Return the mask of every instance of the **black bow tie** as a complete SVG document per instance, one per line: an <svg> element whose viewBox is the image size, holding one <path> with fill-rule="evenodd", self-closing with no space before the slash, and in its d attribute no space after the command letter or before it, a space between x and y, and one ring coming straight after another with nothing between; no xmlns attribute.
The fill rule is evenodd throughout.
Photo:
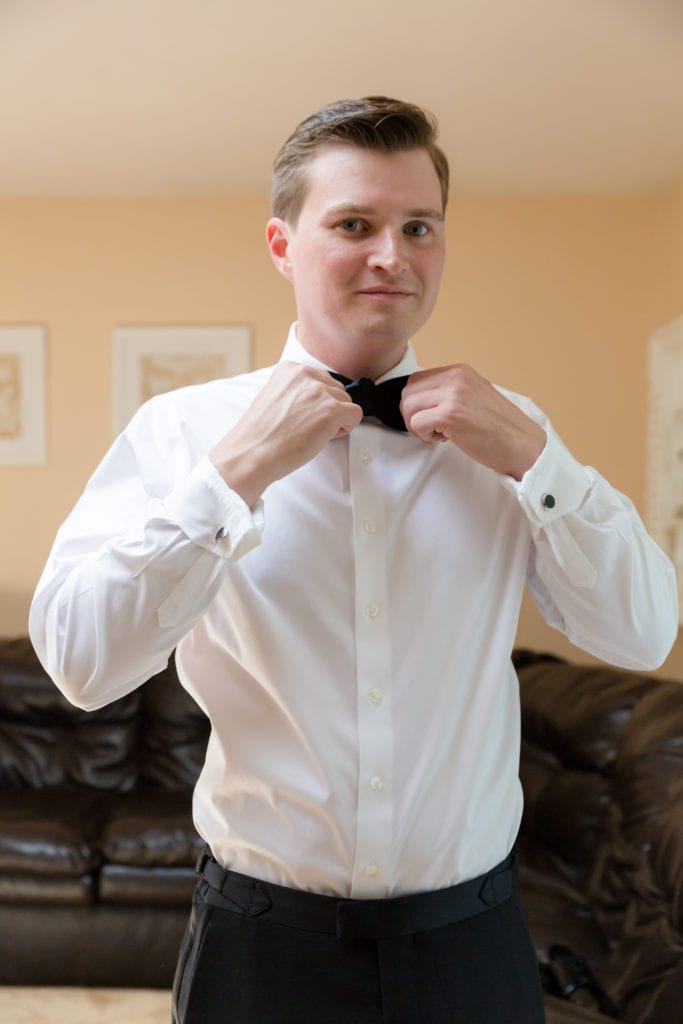
<svg viewBox="0 0 683 1024"><path fill-rule="evenodd" d="M402 392L409 376L400 376L378 384L368 378L352 380L340 374L330 371L332 377L341 382L354 403L362 408L364 416L372 416L393 429L406 432L407 428L399 407Z"/></svg>

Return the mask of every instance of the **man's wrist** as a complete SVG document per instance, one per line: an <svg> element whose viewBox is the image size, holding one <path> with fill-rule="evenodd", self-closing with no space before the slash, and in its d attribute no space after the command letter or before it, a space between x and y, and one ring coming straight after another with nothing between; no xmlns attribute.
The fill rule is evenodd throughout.
<svg viewBox="0 0 683 1024"><path fill-rule="evenodd" d="M517 482L520 482L524 476L535 464L545 448L547 441L547 435L544 429L538 424L532 421L534 429L530 433L528 442L525 446L522 456L517 464L511 469L510 474Z"/></svg>
<svg viewBox="0 0 683 1024"><path fill-rule="evenodd" d="M270 482L265 475L258 459L251 453L243 453L239 454L222 452L215 449L209 453L209 459L231 490L238 494L249 508L253 508Z"/></svg>

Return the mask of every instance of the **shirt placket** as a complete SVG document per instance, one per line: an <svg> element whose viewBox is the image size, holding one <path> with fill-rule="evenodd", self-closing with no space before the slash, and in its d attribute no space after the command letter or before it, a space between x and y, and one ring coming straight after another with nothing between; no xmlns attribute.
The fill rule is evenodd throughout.
<svg viewBox="0 0 683 1024"><path fill-rule="evenodd" d="M353 532L355 575L355 606L359 767L356 844L351 891L353 897L360 898L386 894L391 885L393 759L387 566L387 519L386 500L379 482L382 471L381 430L362 424L349 435L349 471L353 513Z"/></svg>

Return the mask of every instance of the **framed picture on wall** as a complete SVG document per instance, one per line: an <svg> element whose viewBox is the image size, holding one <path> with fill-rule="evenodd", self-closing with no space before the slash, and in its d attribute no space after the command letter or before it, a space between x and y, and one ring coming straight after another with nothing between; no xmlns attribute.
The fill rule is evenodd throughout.
<svg viewBox="0 0 683 1024"><path fill-rule="evenodd" d="M0 326L0 465L33 465L46 463L46 398L45 375L45 331L41 326L18 325L14 326Z"/></svg>
<svg viewBox="0 0 683 1024"><path fill-rule="evenodd" d="M137 409L145 402L156 395L181 387L248 372L251 368L251 330L245 326L171 326L131 327L115 328L114 335L114 434L121 432Z"/></svg>

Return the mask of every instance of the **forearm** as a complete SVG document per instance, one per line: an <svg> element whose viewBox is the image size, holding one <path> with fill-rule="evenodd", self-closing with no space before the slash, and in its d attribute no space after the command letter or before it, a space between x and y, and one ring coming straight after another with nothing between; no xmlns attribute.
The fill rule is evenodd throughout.
<svg viewBox="0 0 683 1024"><path fill-rule="evenodd" d="M97 496L86 493L60 532L32 605L29 624L32 641L47 671L71 703L88 709L101 706L125 694L163 667L180 639L188 633L212 601L231 562L259 541L259 511L256 519L222 483L211 480L211 471L201 466L163 501L148 503L148 515L118 535L108 531L96 512ZM98 532L88 534L81 523L88 521L98 523Z"/></svg>
<svg viewBox="0 0 683 1024"><path fill-rule="evenodd" d="M665 659L674 641L678 624L676 583L673 566L648 535L632 503L593 470L576 463L552 434L548 449L517 491L528 516L533 538L533 552L530 564L529 587L545 619L566 634L575 645L613 664L634 669L653 669ZM546 507L547 495L552 495L551 507Z"/></svg>
<svg viewBox="0 0 683 1024"><path fill-rule="evenodd" d="M106 552L85 558L62 579L56 579L36 594L30 613L29 628L32 640L42 662L55 683L71 702L89 711L123 696L165 665L173 648L193 624L192 612L199 616L220 582L220 560L215 558L208 565L204 552L175 535L161 553L149 559L145 536L137 543L125 539L113 543ZM195 600L179 614L171 625L164 622L161 612L187 574L195 570ZM160 540L165 530L156 529L156 539Z"/></svg>

